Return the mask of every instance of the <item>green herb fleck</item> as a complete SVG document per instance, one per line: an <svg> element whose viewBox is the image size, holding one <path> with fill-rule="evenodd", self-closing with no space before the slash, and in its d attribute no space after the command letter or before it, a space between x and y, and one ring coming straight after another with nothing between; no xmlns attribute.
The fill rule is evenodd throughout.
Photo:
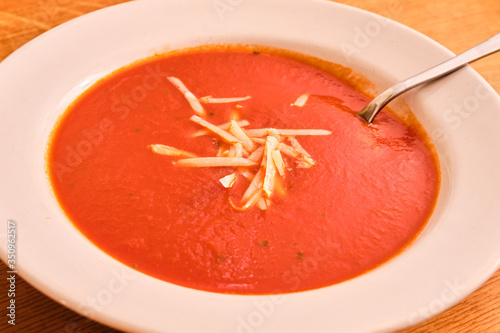
<svg viewBox="0 0 500 333"><path fill-rule="evenodd" d="M136 133L137 132L140 132L142 130L139 128L135 128Z"/></svg>
<svg viewBox="0 0 500 333"><path fill-rule="evenodd" d="M166 90L163 92L166 94L170 93Z"/></svg>
<svg viewBox="0 0 500 333"><path fill-rule="evenodd" d="M258 51L253 51L253 54L258 55L261 53Z"/></svg>
<svg viewBox="0 0 500 333"><path fill-rule="evenodd" d="M269 242L268 240L264 240L260 242L258 242L259 247L260 246L269 246Z"/></svg>
<svg viewBox="0 0 500 333"><path fill-rule="evenodd" d="M210 111L209 116L211 116L215 115L215 112L211 112Z"/></svg>
<svg viewBox="0 0 500 333"><path fill-rule="evenodd" d="M304 256L303 251L302 253L301 251L297 253L296 258L299 259L303 259Z"/></svg>
<svg viewBox="0 0 500 333"><path fill-rule="evenodd" d="M217 256L217 260L220 262L226 262L227 260L228 259L224 256L220 254Z"/></svg>
<svg viewBox="0 0 500 333"><path fill-rule="evenodd" d="M134 269L137 269L138 267L138 265L134 263L130 266Z"/></svg>

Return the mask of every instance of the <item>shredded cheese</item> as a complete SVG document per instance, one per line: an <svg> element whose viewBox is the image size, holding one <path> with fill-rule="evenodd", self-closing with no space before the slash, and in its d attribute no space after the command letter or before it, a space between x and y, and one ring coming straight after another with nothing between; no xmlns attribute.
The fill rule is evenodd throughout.
<svg viewBox="0 0 500 333"><path fill-rule="evenodd" d="M291 144L293 148L301 154L305 156L310 157L310 155L300 144L297 139L293 137L289 137L288 140Z"/></svg>
<svg viewBox="0 0 500 333"><path fill-rule="evenodd" d="M251 98L251 96L240 97L224 98L215 98L211 96L200 97L199 101L203 103L209 104L210 103L233 103L247 100Z"/></svg>
<svg viewBox="0 0 500 333"><path fill-rule="evenodd" d="M311 166L312 166L316 163L315 162L311 157L309 153L303 148L295 137L289 137L288 139L294 149L299 152L302 156L302 158L305 162ZM302 167L307 168L307 167L302 166Z"/></svg>
<svg viewBox="0 0 500 333"><path fill-rule="evenodd" d="M267 139L261 138L254 137L250 138L253 139L251 140L258 144L265 144L266 140Z"/></svg>
<svg viewBox="0 0 500 333"><path fill-rule="evenodd" d="M278 140L273 136L268 136L266 140L265 153L266 158L265 165L265 176L263 184L263 189L265 194L268 198L272 195L276 173L276 168L272 157L272 153L276 148L278 144Z"/></svg>
<svg viewBox="0 0 500 333"><path fill-rule="evenodd" d="M236 173L232 173L220 179L219 180L224 187L227 188L231 188L235 182L236 178Z"/></svg>
<svg viewBox="0 0 500 333"><path fill-rule="evenodd" d="M240 211L245 211L250 208L254 205L261 199L262 195L262 191L260 188L258 191L254 193L252 197L251 197L246 201L242 207L239 207L237 206L233 203L231 198L229 198L229 201L232 207L237 210Z"/></svg>
<svg viewBox="0 0 500 333"><path fill-rule="evenodd" d="M195 137L202 136L210 134L210 131L209 131L205 129L201 129L193 133L192 136ZM227 122L216 126L224 130L228 130L230 125L230 122ZM237 123L240 127L244 127L249 125L249 122L246 120L241 120L243 121L238 121Z"/></svg>
<svg viewBox="0 0 500 333"><path fill-rule="evenodd" d="M222 129L195 115L195 116L190 117L190 120L206 128L211 131L225 141L231 144L235 143L240 142L238 139L226 131Z"/></svg>
<svg viewBox="0 0 500 333"><path fill-rule="evenodd" d="M255 175L251 172L247 170L243 169L240 169L239 171L241 175L250 181L253 180L253 179Z"/></svg>
<svg viewBox="0 0 500 333"><path fill-rule="evenodd" d="M296 166L297 168L306 169L310 168L315 165L313 164L315 163L310 163L305 161L298 161L296 162Z"/></svg>
<svg viewBox="0 0 500 333"><path fill-rule="evenodd" d="M278 146L279 151L293 158L298 158L300 155L301 154L292 147L284 143L280 143Z"/></svg>
<svg viewBox="0 0 500 333"><path fill-rule="evenodd" d="M232 157L200 157L196 158L181 159L177 163L178 166L191 167L249 167L257 165L257 163L244 158Z"/></svg>
<svg viewBox="0 0 500 333"><path fill-rule="evenodd" d="M267 208L267 206L265 198L261 197L257 203L257 207L261 210L266 210Z"/></svg>
<svg viewBox="0 0 500 333"><path fill-rule="evenodd" d="M276 168L281 177L284 177L285 173L285 165L280 152L279 150L274 150L272 153L272 158Z"/></svg>
<svg viewBox="0 0 500 333"><path fill-rule="evenodd" d="M205 116L205 110L196 97L184 84L181 80L175 77L167 77L167 78L184 96L188 102L195 113L200 116Z"/></svg>
<svg viewBox="0 0 500 333"><path fill-rule="evenodd" d="M262 190L263 183L265 174L264 173L262 169L263 168L260 168L247 189L243 195L242 199L242 203L248 200L257 192Z"/></svg>
<svg viewBox="0 0 500 333"><path fill-rule="evenodd" d="M246 158L248 159L257 162L261 160L264 153L264 147L261 146L254 151Z"/></svg>
<svg viewBox="0 0 500 333"><path fill-rule="evenodd" d="M250 137L254 137L259 138L267 136L271 130L276 130L279 135L286 136L317 136L330 135L332 131L317 129L280 129L263 128L259 129L247 129L246 132Z"/></svg>
<svg viewBox="0 0 500 333"><path fill-rule="evenodd" d="M292 104L293 106L302 107L305 105L309 97L309 95L308 94L304 94L300 96L299 96L296 101Z"/></svg>
<svg viewBox="0 0 500 333"><path fill-rule="evenodd" d="M219 157L225 156L224 155L225 151L226 153L226 148L224 146L220 145L216 156Z"/></svg>
<svg viewBox="0 0 500 333"><path fill-rule="evenodd" d="M182 150L172 147L160 144L153 144L148 146L153 152L162 155L170 156L185 157L198 157L195 154Z"/></svg>
<svg viewBox="0 0 500 333"><path fill-rule="evenodd" d="M238 142L239 143L237 143L233 146L235 151L234 154L235 157L242 157L243 155L243 148L242 144Z"/></svg>
<svg viewBox="0 0 500 333"><path fill-rule="evenodd" d="M254 145L251 139L250 138L243 130L238 124L235 120L231 120L229 128L229 132L242 142L243 146L248 150L251 151L254 149Z"/></svg>
<svg viewBox="0 0 500 333"><path fill-rule="evenodd" d="M284 181L287 170L293 170L289 167L293 161L296 168L310 168L316 164L311 156L298 141L294 136L313 136L330 135L331 131L319 129L284 129L266 128L242 129L251 124L246 120L239 121L239 115L238 110L243 107L237 104L231 113L229 122L218 125L213 124L204 118L205 111L200 103L231 103L248 100L250 96L241 97L217 98L206 96L199 99L176 77L168 77L169 81L181 92L190 104L196 115L192 115L189 119L203 128L193 133L193 137L208 135L215 135L219 147L215 157L198 157L193 153L162 144L153 144L146 146L157 154L182 158L175 162L179 167L228 167L235 168L234 172L218 179L224 188L232 188L236 182L246 179L250 182L238 205L234 205L231 196L228 201L235 210L244 211L256 205L261 211L270 208L272 194L286 195ZM304 106L309 98L309 94L302 94L292 105L299 107ZM282 155L287 155L285 160Z"/></svg>

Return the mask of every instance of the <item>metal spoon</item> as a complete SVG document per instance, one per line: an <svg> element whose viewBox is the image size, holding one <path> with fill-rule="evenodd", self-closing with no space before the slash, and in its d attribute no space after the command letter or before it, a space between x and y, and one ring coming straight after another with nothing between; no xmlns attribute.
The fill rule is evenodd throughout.
<svg viewBox="0 0 500 333"><path fill-rule="evenodd" d="M370 124L382 108L396 97L411 89L427 82L432 81L447 75L465 66L470 62L472 62L500 50L500 33L480 44L442 63L438 65L413 76L392 86L377 96L361 110L357 115Z"/></svg>

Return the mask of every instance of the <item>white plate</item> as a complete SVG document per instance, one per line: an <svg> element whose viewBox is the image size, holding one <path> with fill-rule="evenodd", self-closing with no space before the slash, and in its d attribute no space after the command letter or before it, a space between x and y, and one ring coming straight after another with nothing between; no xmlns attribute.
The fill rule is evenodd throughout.
<svg viewBox="0 0 500 333"><path fill-rule="evenodd" d="M1 222L13 219L18 222L18 269L23 278L50 297L76 311L98 321L122 330L146 332L343 332L386 331L407 326L429 317L449 307L477 288L499 267L500 261L500 172L500 139L497 125L500 120L500 104L498 96L477 73L468 68L406 96L407 101L436 142L443 173L443 184L436 211L424 232L408 250L375 270L346 282L317 290L277 296L249 296L216 294L176 286L139 273L114 260L92 245L64 216L51 192L44 168L44 154L49 134L55 122L71 101L99 78L133 61L164 50L210 43L254 43L290 49L349 66L360 71L383 87L404 78L451 56L451 52L424 36L401 25L370 13L325 1L259 0L220 0L210 1L178 0L174 1L136 1L94 12L57 27L24 46L0 64L0 134L1 175L0 202ZM6 260L7 240L3 232L0 245L1 257Z"/></svg>

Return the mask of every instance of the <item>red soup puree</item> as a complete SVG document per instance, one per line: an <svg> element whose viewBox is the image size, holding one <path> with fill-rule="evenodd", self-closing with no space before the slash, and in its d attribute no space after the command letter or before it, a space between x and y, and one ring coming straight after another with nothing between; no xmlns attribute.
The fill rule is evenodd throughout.
<svg viewBox="0 0 500 333"><path fill-rule="evenodd" d="M424 227L434 208L440 184L439 164L431 142L417 121L402 121L385 109L371 126L363 123L355 114L370 100L334 70L338 66L288 52L259 48L223 48L211 47L158 56L119 70L97 83L72 104L54 129L47 155L48 171L55 195L67 216L90 241L117 260L141 272L177 285L214 292L245 294L263 294L302 291L331 285L359 275L383 263L404 249Z"/></svg>

